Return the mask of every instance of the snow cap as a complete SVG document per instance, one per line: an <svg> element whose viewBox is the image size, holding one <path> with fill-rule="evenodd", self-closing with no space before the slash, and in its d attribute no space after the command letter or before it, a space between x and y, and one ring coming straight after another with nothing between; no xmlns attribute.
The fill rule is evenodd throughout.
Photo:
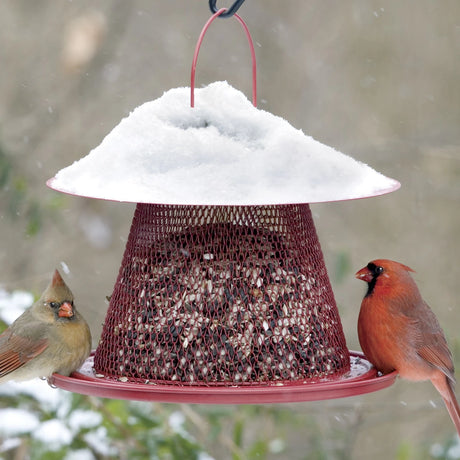
<svg viewBox="0 0 460 460"><path fill-rule="evenodd" d="M50 187L61 192L95 198L126 202L189 205L259 205L309 203L345 200L380 195L396 190L400 184L346 155L313 139L289 124L286 120L253 106L245 96L226 82L216 82L195 91L196 107L190 108L190 88L175 88L164 93L162 97L138 107L106 136L102 143L83 158L58 172L56 176L47 182Z"/></svg>

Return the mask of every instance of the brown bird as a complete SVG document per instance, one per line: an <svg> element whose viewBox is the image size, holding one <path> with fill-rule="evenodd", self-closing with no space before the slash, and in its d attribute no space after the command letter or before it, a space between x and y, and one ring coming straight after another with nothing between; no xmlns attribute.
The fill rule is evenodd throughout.
<svg viewBox="0 0 460 460"><path fill-rule="evenodd" d="M415 282L410 274L413 270L405 265L389 260L379 259L371 262L356 273L356 277L368 283L368 289L362 303L358 321L358 334L361 347L365 355L378 371L386 374L395 370L405 379L417 381L430 380L441 395L460 436L460 409L454 391L455 379L451 353L448 347L446 339L437 319L427 303L423 300Z"/></svg>
<svg viewBox="0 0 460 460"><path fill-rule="evenodd" d="M73 301L73 295L56 269L51 282L38 300L11 324L0 336L0 383L12 380L19 381L32 379L36 377L49 378L54 372L67 376L81 366L90 353L91 349L91 336L89 327L83 317L75 308Z"/></svg>

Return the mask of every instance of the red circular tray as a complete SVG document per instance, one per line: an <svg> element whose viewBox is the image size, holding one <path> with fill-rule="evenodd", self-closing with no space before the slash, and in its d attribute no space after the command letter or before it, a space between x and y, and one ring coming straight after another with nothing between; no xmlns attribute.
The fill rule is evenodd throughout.
<svg viewBox="0 0 460 460"><path fill-rule="evenodd" d="M397 376L396 372L385 375L378 375L377 371L364 357L362 353L350 351L351 370L339 379L319 381L313 383L308 381L283 384L239 386L184 386L165 384L149 384L126 382L122 382L104 377L100 378L96 377L93 368L93 356L89 357L81 368L68 377L53 373L50 383L62 389L82 394L108 398L176 403L225 404L243 404L284 403L321 400L349 397L381 390L393 384Z"/></svg>

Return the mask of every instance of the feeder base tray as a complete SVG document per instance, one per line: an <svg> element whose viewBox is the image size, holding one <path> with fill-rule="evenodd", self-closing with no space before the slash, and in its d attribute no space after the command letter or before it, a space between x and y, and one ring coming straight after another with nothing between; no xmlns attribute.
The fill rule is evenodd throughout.
<svg viewBox="0 0 460 460"><path fill-rule="evenodd" d="M377 372L375 368L365 359L362 353L350 351L350 359L351 369L348 373L336 380L326 380L313 383L308 381L283 384L239 386L183 386L163 384L144 384L124 382L95 377L93 366L94 359L93 355L89 357L80 369L68 377L56 374L51 377L50 383L62 389L82 394L108 398L175 403L224 404L244 404L285 403L333 399L354 396L381 390L393 384L397 376L396 372L381 376Z"/></svg>

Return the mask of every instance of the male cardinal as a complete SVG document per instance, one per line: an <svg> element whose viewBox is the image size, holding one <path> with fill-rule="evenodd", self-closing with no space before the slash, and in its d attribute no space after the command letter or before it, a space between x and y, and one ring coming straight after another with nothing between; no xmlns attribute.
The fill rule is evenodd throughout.
<svg viewBox="0 0 460 460"><path fill-rule="evenodd" d="M362 303L358 321L358 334L361 347L365 355L378 371L386 374L395 370L404 378L411 380L430 380L441 395L460 436L460 409L454 393L455 378L451 352L448 347L446 339L437 319L427 303L423 300L415 282L410 274L413 270L403 264L389 260L379 259L371 262L356 273L356 277L368 283L368 289Z"/></svg>
<svg viewBox="0 0 460 460"><path fill-rule="evenodd" d="M81 366L90 353L91 347L91 336L89 327L81 315L76 311L73 301L73 295L56 269L51 282L38 300L10 325L0 336L0 383L12 380L18 381L32 379L36 377L48 378L55 372L66 376Z"/></svg>

